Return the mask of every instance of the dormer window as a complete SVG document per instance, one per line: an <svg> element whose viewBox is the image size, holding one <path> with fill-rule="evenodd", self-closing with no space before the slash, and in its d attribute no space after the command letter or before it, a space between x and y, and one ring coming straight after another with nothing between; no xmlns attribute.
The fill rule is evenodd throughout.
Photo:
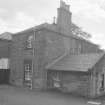
<svg viewBox="0 0 105 105"><path fill-rule="evenodd" d="M32 45L33 35L32 35L28 37L26 43L26 48L32 48Z"/></svg>

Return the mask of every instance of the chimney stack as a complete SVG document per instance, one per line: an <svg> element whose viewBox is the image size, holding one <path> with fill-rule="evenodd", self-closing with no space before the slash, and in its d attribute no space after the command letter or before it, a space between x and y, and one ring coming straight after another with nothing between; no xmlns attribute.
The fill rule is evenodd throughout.
<svg viewBox="0 0 105 105"><path fill-rule="evenodd" d="M58 14L57 21L57 25L62 29L63 29L68 32L70 31L71 21L71 17L72 13L69 11L70 5L67 5L64 1L60 0L60 8L58 8Z"/></svg>

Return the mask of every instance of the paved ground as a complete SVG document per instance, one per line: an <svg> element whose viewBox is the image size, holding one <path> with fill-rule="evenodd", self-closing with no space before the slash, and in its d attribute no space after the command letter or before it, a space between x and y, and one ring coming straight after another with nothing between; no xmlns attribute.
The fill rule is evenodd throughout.
<svg viewBox="0 0 105 105"><path fill-rule="evenodd" d="M57 92L53 91L45 92L32 91L28 91L25 89L18 88L10 86L9 86L4 85L0 86L0 105L92 105L87 103L88 99L82 97L78 97L66 94L64 94ZM99 100L94 100L97 101ZM105 104L101 104L104 105L105 105ZM104 101L104 98L103 99Z"/></svg>

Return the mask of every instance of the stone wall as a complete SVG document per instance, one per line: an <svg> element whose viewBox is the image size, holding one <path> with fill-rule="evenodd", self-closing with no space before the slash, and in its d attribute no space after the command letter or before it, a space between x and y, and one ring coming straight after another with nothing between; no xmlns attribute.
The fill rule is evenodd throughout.
<svg viewBox="0 0 105 105"><path fill-rule="evenodd" d="M11 84L14 84L19 86L23 86L24 74L24 59L28 59L27 58L25 54L26 52L25 48L27 36L32 34L32 32L29 32L25 33L21 33L14 35L13 36L13 43L11 47L11 51L10 58L11 56L10 65L11 73L10 80ZM29 52L27 50L27 54L29 57L29 54L31 56Z"/></svg>
<svg viewBox="0 0 105 105"><path fill-rule="evenodd" d="M55 60L64 55L65 51L64 41L63 38L65 38L57 33L53 32L51 32L46 30L46 32L45 36L47 44L46 48L46 52L45 56L46 64L48 64L49 62L49 64L53 62Z"/></svg>
<svg viewBox="0 0 105 105"><path fill-rule="evenodd" d="M63 75L62 79L63 83L63 86L66 91L72 93L84 96L88 96L89 94L89 74L85 73L77 72L72 73L74 72L64 72L62 73Z"/></svg>
<svg viewBox="0 0 105 105"><path fill-rule="evenodd" d="M104 94L105 94L105 78L104 79L104 88L102 91L101 88L101 80L102 80L101 76L104 72L104 77L105 75L105 56L103 56L95 65L92 70L91 77L91 95L92 93L93 97L96 96L100 96Z"/></svg>
<svg viewBox="0 0 105 105"><path fill-rule="evenodd" d="M95 45L86 41L77 39L70 37L68 37L59 33L54 32L46 30L45 32L46 44L46 49L45 53L46 51L45 57L46 55L46 64L50 63L57 59L65 54L72 54L70 55L75 54L79 54L83 53L81 54L88 53L96 53L100 51L98 47Z"/></svg>
<svg viewBox="0 0 105 105"><path fill-rule="evenodd" d="M32 66L33 70L33 75L32 80L33 84L32 82L33 88L43 89L42 88L46 86L43 86L47 84L45 82L46 76L45 76L46 74L44 70L45 64L45 60L44 62L45 58L44 59L45 55L45 51L46 45L45 37L44 33L45 33L43 30L39 31L31 31L33 30L17 34L13 36L13 43L11 53L11 74L10 79L11 83L20 86L18 85L23 86L24 86L24 61L27 60L32 60L33 64ZM32 41L33 48L31 49L26 49L26 42L29 35L35 35L35 40Z"/></svg>
<svg viewBox="0 0 105 105"><path fill-rule="evenodd" d="M10 48L12 44L12 41L6 40L4 39L0 39L0 58L10 58L10 52L11 48Z"/></svg>
<svg viewBox="0 0 105 105"><path fill-rule="evenodd" d="M33 59L34 65L33 63L34 68L33 66L34 69L33 74L33 88L41 89L45 89L46 87L46 76L45 65L46 63L45 62L47 58L45 56L46 43L45 36L45 32L46 34L45 30L42 29L42 30L37 31L36 34L34 46L34 55Z"/></svg>
<svg viewBox="0 0 105 105"><path fill-rule="evenodd" d="M48 71L50 75L49 77L48 75L49 79L47 80L51 82L49 83L48 81L49 86L47 87L54 88L50 86L53 86L52 83L53 85L53 80L50 79L53 77L55 71L56 74L58 71L61 84L61 87L59 89L63 92L72 93L76 95L87 96L87 98L90 94L90 82L89 78L90 80L90 75L88 73L78 72L72 72L68 71L70 72L64 71L50 70Z"/></svg>
<svg viewBox="0 0 105 105"><path fill-rule="evenodd" d="M81 53L95 53L100 52L100 50L97 45L90 43L86 41L79 41L80 44L81 42Z"/></svg>

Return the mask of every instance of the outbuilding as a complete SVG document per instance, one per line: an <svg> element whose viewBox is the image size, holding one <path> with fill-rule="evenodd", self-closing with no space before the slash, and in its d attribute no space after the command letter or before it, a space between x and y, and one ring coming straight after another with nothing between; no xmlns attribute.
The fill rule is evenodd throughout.
<svg viewBox="0 0 105 105"><path fill-rule="evenodd" d="M95 97L99 96L103 94L105 94L105 57L104 53L90 53L92 54L87 54L71 55L67 55L58 61L54 64L53 65L49 65L46 67L48 72L48 88L55 88L60 90L64 92L72 93L84 96L91 97Z"/></svg>

